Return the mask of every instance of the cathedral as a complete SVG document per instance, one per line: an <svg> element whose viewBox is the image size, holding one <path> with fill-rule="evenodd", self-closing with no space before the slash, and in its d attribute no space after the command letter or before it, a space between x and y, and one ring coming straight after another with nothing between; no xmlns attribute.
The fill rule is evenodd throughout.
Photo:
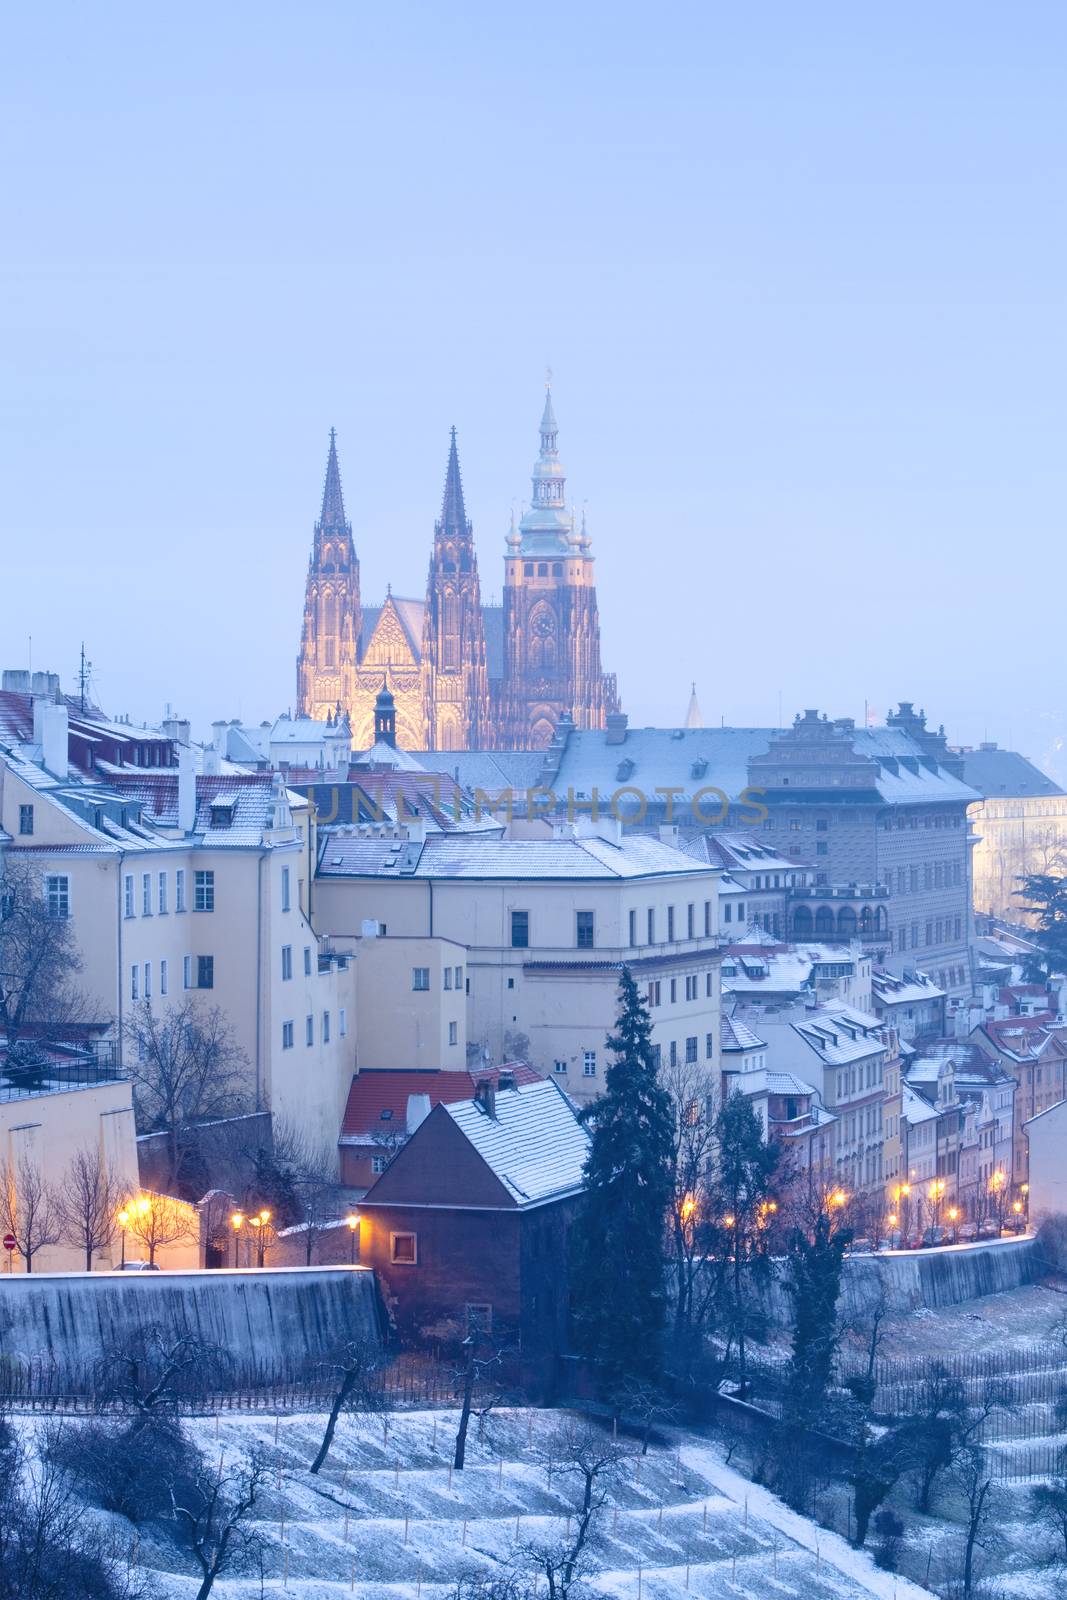
<svg viewBox="0 0 1067 1600"><path fill-rule="evenodd" d="M397 744L410 750L531 749L548 745L560 716L569 712L578 728L600 728L618 705L614 675L602 673L593 556L584 518L579 530L565 503L565 478L557 447L557 426L549 390L540 426L540 452L534 467L532 503L516 527L514 518L505 542L503 605L483 605L471 522L467 520L454 427L451 436L442 509L435 527L425 600L403 599L389 591L381 606L364 607L353 530L345 516L335 434L331 429L324 495L309 562L297 680L299 714L321 720L347 717L356 749L372 745L375 700L384 686L395 699Z"/></svg>

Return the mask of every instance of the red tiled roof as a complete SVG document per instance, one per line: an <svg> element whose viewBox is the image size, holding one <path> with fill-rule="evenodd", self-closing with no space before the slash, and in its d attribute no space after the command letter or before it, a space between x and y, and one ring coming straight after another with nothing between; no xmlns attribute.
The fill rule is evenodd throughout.
<svg viewBox="0 0 1067 1600"><path fill-rule="evenodd" d="M501 1070L511 1070L517 1086L538 1082L541 1076L528 1065L517 1063L505 1068L498 1067L456 1071L368 1069L353 1076L342 1124L341 1136L351 1138L368 1135L374 1131L402 1133L406 1131L408 1096L424 1094L429 1097L431 1107L473 1099L479 1082L490 1081L496 1088ZM392 1116L382 1119L381 1111L390 1111Z"/></svg>

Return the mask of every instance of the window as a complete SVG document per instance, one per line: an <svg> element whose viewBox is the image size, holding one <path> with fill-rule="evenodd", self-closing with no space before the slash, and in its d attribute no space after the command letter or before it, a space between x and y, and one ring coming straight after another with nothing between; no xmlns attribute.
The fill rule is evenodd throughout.
<svg viewBox="0 0 1067 1600"><path fill-rule="evenodd" d="M198 912L214 912L214 872L210 870L204 871L198 869L195 873L194 904L194 910Z"/></svg>
<svg viewBox="0 0 1067 1600"><path fill-rule="evenodd" d="M687 938L692 939L695 935L695 905L691 903L687 907Z"/></svg>
<svg viewBox="0 0 1067 1600"><path fill-rule="evenodd" d="M697 1000L697 993L698 979L695 974L685 977L685 995L686 1001Z"/></svg>
<svg viewBox="0 0 1067 1600"><path fill-rule="evenodd" d="M165 997L168 993L168 963L167 959L161 959L160 964L160 995Z"/></svg>
<svg viewBox="0 0 1067 1600"><path fill-rule="evenodd" d="M183 959L183 986L185 990L189 990L192 986L192 957L186 954Z"/></svg>
<svg viewBox="0 0 1067 1600"><path fill-rule="evenodd" d="M197 987L201 989L213 989L213 973L214 967L213 956L200 955L197 959Z"/></svg>
<svg viewBox="0 0 1067 1600"><path fill-rule="evenodd" d="M828 831L828 821L824 819L818 819L816 822L816 832L824 832Z"/></svg>
<svg viewBox="0 0 1067 1600"><path fill-rule="evenodd" d="M686 1038L685 1052L685 1058L686 1064L696 1064L698 1057L698 1040L697 1036L691 1036Z"/></svg>
<svg viewBox="0 0 1067 1600"><path fill-rule="evenodd" d="M712 1032L707 1032L705 1038L705 1051L706 1059L712 1059L714 1054L713 1040L713 1036Z"/></svg>
<svg viewBox="0 0 1067 1600"><path fill-rule="evenodd" d="M450 1046L458 1044L458 1024L454 1021L450 1021L448 1027L448 1042Z"/></svg>
<svg viewBox="0 0 1067 1600"><path fill-rule="evenodd" d="M312 1047L314 1043L314 1022L313 1015L306 1015L305 1026L305 1041L307 1047Z"/></svg>
<svg viewBox="0 0 1067 1600"><path fill-rule="evenodd" d="M710 937L712 932L711 923L711 901L709 900L704 902L704 937Z"/></svg>
<svg viewBox="0 0 1067 1600"><path fill-rule="evenodd" d="M184 869L177 869L175 873L175 910L179 913L186 911L185 892L185 883L186 875Z"/></svg>
<svg viewBox="0 0 1067 1600"><path fill-rule="evenodd" d="M828 855L828 844L824 841L818 841L816 845L816 851L817 855L822 856Z"/></svg>
<svg viewBox="0 0 1067 1600"><path fill-rule="evenodd" d="M511 948L529 948L529 912L524 910L512 910L511 915Z"/></svg>
<svg viewBox="0 0 1067 1600"><path fill-rule="evenodd" d="M463 987L463 970L462 966L456 966L454 974L455 984L455 990L460 991Z"/></svg>
<svg viewBox="0 0 1067 1600"><path fill-rule="evenodd" d="M492 1303L467 1303L465 1307L466 1323L469 1335L489 1337L492 1331Z"/></svg>
<svg viewBox="0 0 1067 1600"><path fill-rule="evenodd" d="M555 1074L566 1074L568 1067L567 1061L563 1059L556 1059L553 1063L553 1070Z"/></svg>
<svg viewBox="0 0 1067 1600"><path fill-rule="evenodd" d="M648 1005L651 1007L658 1007L661 1003L661 980L651 980L648 985Z"/></svg>
<svg viewBox="0 0 1067 1600"><path fill-rule="evenodd" d="M392 1264L417 1264L417 1235L413 1233L390 1233L390 1256Z"/></svg>
<svg viewBox="0 0 1067 1600"><path fill-rule="evenodd" d="M430 975L428 967L414 967L412 970L412 987L413 991L428 991L430 987Z"/></svg>
<svg viewBox="0 0 1067 1600"><path fill-rule="evenodd" d="M637 944L637 936L636 929L637 915L636 910L630 909L628 916L628 941L631 948Z"/></svg>
<svg viewBox="0 0 1067 1600"><path fill-rule="evenodd" d="M283 981L291 980L293 974L292 959L292 946L286 945L281 948L281 975Z"/></svg>
<svg viewBox="0 0 1067 1600"><path fill-rule="evenodd" d="M925 925L925 943L927 947L933 945L933 925L932 921L927 921Z"/></svg>
<svg viewBox="0 0 1067 1600"><path fill-rule="evenodd" d="M373 1175L380 1175L386 1170L387 1162L387 1157L384 1155L375 1155L371 1157L371 1171Z"/></svg>
<svg viewBox="0 0 1067 1600"><path fill-rule="evenodd" d="M327 1045L330 1041L331 1031L330 1013L328 1010L323 1012L322 1017L322 1042Z"/></svg>
<svg viewBox="0 0 1067 1600"><path fill-rule="evenodd" d="M291 869L287 866L283 866L281 872L281 896L283 912L288 912L291 908Z"/></svg>
<svg viewBox="0 0 1067 1600"><path fill-rule="evenodd" d="M583 1054L583 1076L588 1077L595 1077L597 1068L596 1065L596 1050L592 1051L585 1051Z"/></svg>
<svg viewBox="0 0 1067 1600"><path fill-rule="evenodd" d="M45 876L46 904L49 917L57 919L67 919L70 914L69 879L67 875L52 875Z"/></svg>
<svg viewBox="0 0 1067 1600"><path fill-rule="evenodd" d="M714 990L714 982L713 973L710 969L705 976L705 993L707 998L713 998Z"/></svg>
<svg viewBox="0 0 1067 1600"><path fill-rule="evenodd" d="M724 921L729 924L732 920L732 903L728 901L725 903L724 910Z"/></svg>
<svg viewBox="0 0 1067 1600"><path fill-rule="evenodd" d="M347 1017L346 1008L339 1008L339 1033L340 1037L345 1037L347 1030Z"/></svg>
<svg viewBox="0 0 1067 1600"><path fill-rule="evenodd" d="M576 916L576 944L578 949L592 949L594 945L594 913L590 911L577 911Z"/></svg>
<svg viewBox="0 0 1067 1600"><path fill-rule="evenodd" d="M672 1004L676 1003L677 995L677 978L670 978L670 1001Z"/></svg>
<svg viewBox="0 0 1067 1600"><path fill-rule="evenodd" d="M124 914L125 918L131 918L135 915L134 898L134 880L132 875L127 874L124 878Z"/></svg>
<svg viewBox="0 0 1067 1600"><path fill-rule="evenodd" d="M303 953L304 976L310 976L312 971L311 952L310 946L305 946Z"/></svg>
<svg viewBox="0 0 1067 1600"><path fill-rule="evenodd" d="M655 915L654 908L649 908L647 912L647 943L651 944L655 942Z"/></svg>
<svg viewBox="0 0 1067 1600"><path fill-rule="evenodd" d="M152 914L151 891L151 873L144 873L142 876L142 916L149 916Z"/></svg>
<svg viewBox="0 0 1067 1600"><path fill-rule="evenodd" d="M135 963L131 968L131 1000L137 1002L140 997L140 967Z"/></svg>
<svg viewBox="0 0 1067 1600"><path fill-rule="evenodd" d="M677 1066L678 1062L677 1045L677 1041L671 1040L669 1046L669 1062L671 1067Z"/></svg>
<svg viewBox="0 0 1067 1600"><path fill-rule="evenodd" d="M958 941L961 937L961 930L962 924L961 917L957 916L954 919L954 938Z"/></svg>
<svg viewBox="0 0 1067 1600"><path fill-rule="evenodd" d="M19 836L32 836L34 831L34 808L32 804L19 805Z"/></svg>
<svg viewBox="0 0 1067 1600"><path fill-rule="evenodd" d="M293 1048L294 1042L294 1025L292 1021L285 1021L282 1025L282 1046L283 1050L288 1050Z"/></svg>
<svg viewBox="0 0 1067 1600"><path fill-rule="evenodd" d="M167 915L168 909L167 875L165 871L161 871L158 875L157 896L158 894L158 910L160 915Z"/></svg>
<svg viewBox="0 0 1067 1600"><path fill-rule="evenodd" d="M673 906L667 907L667 942L673 942L675 935L675 911Z"/></svg>

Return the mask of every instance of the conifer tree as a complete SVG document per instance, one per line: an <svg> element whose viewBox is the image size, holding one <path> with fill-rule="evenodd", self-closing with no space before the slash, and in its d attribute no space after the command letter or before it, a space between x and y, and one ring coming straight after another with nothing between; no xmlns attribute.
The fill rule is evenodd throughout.
<svg viewBox="0 0 1067 1600"><path fill-rule="evenodd" d="M711 1191L707 1235L708 1248L724 1265L723 1297L726 1320L737 1347L740 1379L745 1382L746 1336L750 1307L760 1280L770 1276L768 1245L773 1217L778 1209L772 1193L780 1162L780 1145L765 1138L763 1127L750 1102L736 1090L722 1104L715 1122L717 1158Z"/></svg>
<svg viewBox="0 0 1067 1600"><path fill-rule="evenodd" d="M647 1008L628 969L624 969L620 981L618 1026L606 1043L614 1058L608 1069L605 1092L586 1113L592 1127L591 1145L584 1172L585 1203L571 1233L571 1298L577 1347L600 1362L609 1385L629 1377L656 1376L667 1305L665 1234L667 1212L673 1196L673 1114L669 1095L659 1082Z"/></svg>
<svg viewBox="0 0 1067 1600"><path fill-rule="evenodd" d="M852 1236L849 1228L835 1225L830 1208L832 1201L819 1207L809 1234L798 1228L793 1240L792 1290L796 1306L792 1355L792 1404L797 1417L807 1420L814 1416L829 1384L838 1338L836 1307L839 1295L843 1253Z"/></svg>

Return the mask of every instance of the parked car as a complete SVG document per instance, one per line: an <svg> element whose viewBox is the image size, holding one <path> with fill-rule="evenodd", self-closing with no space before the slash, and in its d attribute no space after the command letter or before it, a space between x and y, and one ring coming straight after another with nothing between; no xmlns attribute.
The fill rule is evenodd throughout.
<svg viewBox="0 0 1067 1600"><path fill-rule="evenodd" d="M934 1247L939 1246L945 1242L943 1231L940 1227L930 1227L925 1230L922 1236L922 1243L923 1247Z"/></svg>
<svg viewBox="0 0 1067 1600"><path fill-rule="evenodd" d="M156 1263L138 1260L133 1261L127 1261L122 1264L120 1270L130 1272L161 1271L160 1267Z"/></svg>
<svg viewBox="0 0 1067 1600"><path fill-rule="evenodd" d="M995 1239L1000 1237L1000 1225L994 1220L987 1219L980 1224L978 1230L978 1237L981 1239Z"/></svg>

